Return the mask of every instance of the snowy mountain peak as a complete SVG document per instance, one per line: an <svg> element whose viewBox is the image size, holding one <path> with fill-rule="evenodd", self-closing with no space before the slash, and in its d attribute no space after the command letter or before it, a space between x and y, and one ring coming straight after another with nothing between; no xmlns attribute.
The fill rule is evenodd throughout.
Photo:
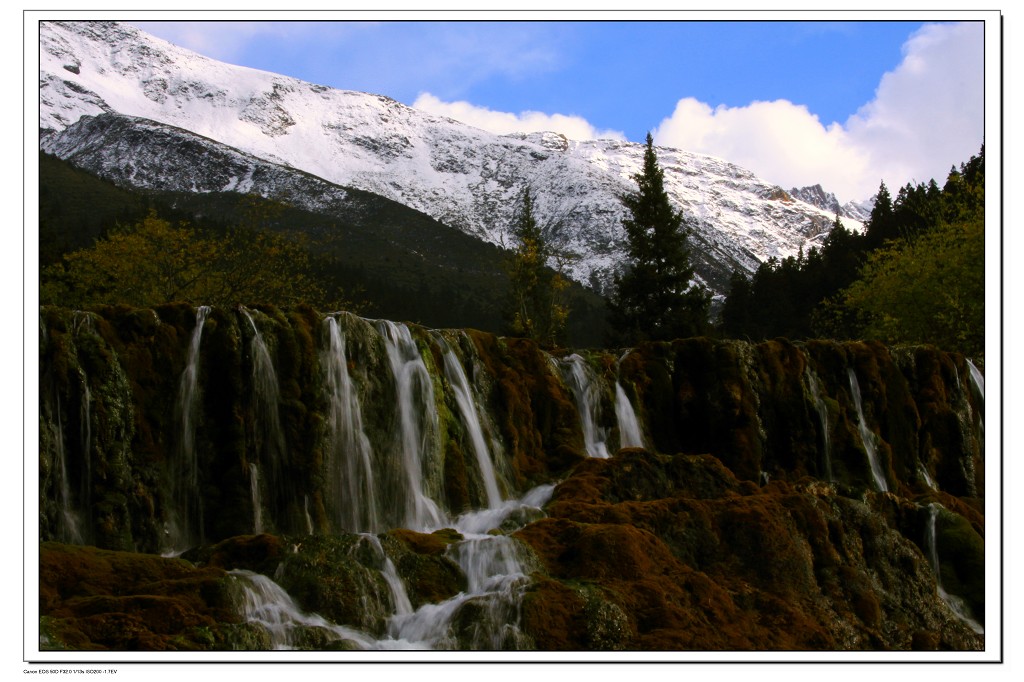
<svg viewBox="0 0 1024 682"><path fill-rule="evenodd" d="M388 97L325 87L285 76L221 63L123 25L107 22L45 22L40 25L40 130L43 141L86 116L117 113L183 129L266 161L310 173L336 185L366 190L399 202L491 243L503 242L524 188L532 188L537 216L557 247L577 253L570 275L601 288L622 260L624 210L618 197L633 189L632 175L640 170L643 145L610 140L572 141L557 133L497 135L408 107ZM723 293L734 268L751 272L766 258L792 255L815 244L830 227L836 212L761 180L747 170L716 158L663 147L658 150L668 194L692 225L697 276L717 294ZM846 227L861 228L855 220Z"/></svg>

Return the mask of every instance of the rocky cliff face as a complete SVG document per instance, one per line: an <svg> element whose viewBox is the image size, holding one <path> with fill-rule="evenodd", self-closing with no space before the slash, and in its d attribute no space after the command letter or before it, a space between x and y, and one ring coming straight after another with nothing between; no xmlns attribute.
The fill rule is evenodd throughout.
<svg viewBox="0 0 1024 682"><path fill-rule="evenodd" d="M756 344L695 339L641 346L624 353L546 353L531 343L470 331L438 331L303 309L215 309L168 306L153 310L111 308L88 313L47 308L40 313L40 501L42 646L61 648L387 648L404 647L513 649L970 649L984 647L984 397L967 358L926 348L891 349L875 344L777 341ZM99 599L109 571L130 577L115 597ZM73 569L97 576L85 592ZM174 586L205 585L187 598ZM271 606L289 617L270 622Z"/></svg>

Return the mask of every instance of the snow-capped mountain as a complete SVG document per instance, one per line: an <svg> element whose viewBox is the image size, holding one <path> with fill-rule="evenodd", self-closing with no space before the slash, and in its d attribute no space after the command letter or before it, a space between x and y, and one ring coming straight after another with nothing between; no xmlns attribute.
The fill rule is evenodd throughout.
<svg viewBox="0 0 1024 682"><path fill-rule="evenodd" d="M840 204L835 194L825 191L819 183L815 185L799 188L793 188L788 192L794 198L838 215L842 218L851 219L859 223L865 222L870 216L871 209L873 205L873 199L865 202L847 202L844 206Z"/></svg>
<svg viewBox="0 0 1024 682"><path fill-rule="evenodd" d="M556 246L579 254L570 269L575 279L602 287L621 260L624 235L620 221L626 215L618 197L634 188L631 176L640 170L643 145L606 140L572 141L555 133L498 136L450 119L429 115L383 96L334 89L209 59L124 25L106 22L44 22L40 24L40 146L60 156L80 146L82 129L66 130L85 116L117 114L153 121L150 129L180 128L270 164L303 171L335 185L365 190L390 198L488 242L502 243L525 188L535 195L535 213ZM810 247L829 229L836 211L810 204L724 160L667 148L657 149L668 193L693 226L692 247L697 274L714 292L722 293L734 268L751 271L770 256L784 257ZM104 165L120 183L153 187L159 174L173 172L159 163L134 164L130 144L106 143ZM195 183L195 191L253 191L245 176L210 166ZM847 227L860 229L859 221L843 220ZM145 126L132 125L135 135Z"/></svg>

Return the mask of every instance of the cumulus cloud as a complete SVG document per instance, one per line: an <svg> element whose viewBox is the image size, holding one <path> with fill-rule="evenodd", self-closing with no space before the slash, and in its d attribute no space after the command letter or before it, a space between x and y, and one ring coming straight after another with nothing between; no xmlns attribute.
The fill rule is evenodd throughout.
<svg viewBox="0 0 1024 682"><path fill-rule="evenodd" d="M926 25L912 35L903 47L903 59L897 68L883 76L873 99L845 122L826 125L804 107L787 101L757 102L741 107L711 107L690 97L679 101L673 114L655 129L656 144L711 154L746 167L768 180L787 187L819 183L843 200L869 198L883 179L892 191L908 182L944 181L949 168L977 153L983 140L984 77L983 26L979 23Z"/></svg>
<svg viewBox="0 0 1024 682"><path fill-rule="evenodd" d="M717 156L753 171L765 179L788 187L821 184L831 192L850 191L850 179L863 177L871 172L869 154L852 142L846 131L836 123L826 127L806 107L783 100L756 102L744 107L711 107L691 97L678 102L675 111L656 128L654 137L657 144ZM863 198L870 195L857 188L852 196Z"/></svg>
<svg viewBox="0 0 1024 682"><path fill-rule="evenodd" d="M463 101L446 102L429 93L421 93L415 101L413 107L429 113L454 119L472 126L497 134L544 132L555 132L560 133L573 140L583 140L609 138L619 140L626 140L624 135L621 131L601 130L596 128L583 118L578 116L527 111L516 114L512 113L495 111Z"/></svg>

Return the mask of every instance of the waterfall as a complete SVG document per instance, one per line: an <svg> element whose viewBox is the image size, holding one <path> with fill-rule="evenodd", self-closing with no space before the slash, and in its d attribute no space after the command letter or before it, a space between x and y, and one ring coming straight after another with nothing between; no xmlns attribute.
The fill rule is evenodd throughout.
<svg viewBox="0 0 1024 682"><path fill-rule="evenodd" d="M437 448L438 418L434 397L432 380L407 326L380 319L377 324L384 341L396 386L396 398L400 423L399 444L405 476L405 527L415 530L432 530L443 526L442 514L435 502L428 496L424 486L424 467Z"/></svg>
<svg viewBox="0 0 1024 682"><path fill-rule="evenodd" d="M934 479L933 479L924 463L919 463L919 471L926 484L930 489L935 490L939 490L938 486Z"/></svg>
<svg viewBox="0 0 1024 682"><path fill-rule="evenodd" d="M491 456L484 437L476 405L464 371L460 362L443 338L436 336L444 354L445 373L452 387L463 423L470 437L471 442L479 467L487 498L488 507L493 508L499 506L502 501Z"/></svg>
<svg viewBox="0 0 1024 682"><path fill-rule="evenodd" d="M981 410L975 413L974 420L983 452L984 446L984 411L985 389L985 380L984 376L971 360L967 359L969 370L971 384L981 403Z"/></svg>
<svg viewBox="0 0 1024 682"><path fill-rule="evenodd" d="M309 498L307 494L304 497L303 507L304 515L306 523L307 532L310 536L314 534L314 527L311 516L309 510Z"/></svg>
<svg viewBox="0 0 1024 682"><path fill-rule="evenodd" d="M68 472L61 413L60 396L56 395L55 436L57 452L57 468L61 515L61 535L62 541L72 544L82 544L84 540L79 515L74 510L71 498L71 489Z"/></svg>
<svg viewBox="0 0 1024 682"><path fill-rule="evenodd" d="M634 410L621 384L617 380L616 385L616 397L615 408L620 437L620 447L644 447L640 426Z"/></svg>
<svg viewBox="0 0 1024 682"><path fill-rule="evenodd" d="M180 549L179 543L190 543L192 530L197 529L202 537L202 503L198 488L198 463L195 448L195 437L197 422L197 401L201 335L210 310L210 306L201 306L197 309L195 326L191 337L186 366L181 376L177 409L181 429L177 467L172 473L173 496L178 516L176 526L172 521L171 550Z"/></svg>
<svg viewBox="0 0 1024 682"><path fill-rule="evenodd" d="M985 391L985 380L983 375L980 371L970 359L966 359L969 368L971 383L984 405Z"/></svg>
<svg viewBox="0 0 1024 682"><path fill-rule="evenodd" d="M856 374L852 368L848 368L848 372L852 394L858 419L858 427L863 446L868 456L871 472L877 488L882 492L888 492L886 480L878 459L876 437L867 426L862 407L862 398Z"/></svg>
<svg viewBox="0 0 1024 682"><path fill-rule="evenodd" d="M262 511L260 498L258 470L256 463L249 463L250 481L250 488L253 511L253 526L255 535L263 532L262 515Z"/></svg>
<svg viewBox="0 0 1024 682"><path fill-rule="evenodd" d="M926 534L926 546L931 566L936 580L938 595L950 608L957 617L971 628L976 634L984 634L984 627L973 619L969 608L963 599L946 591L942 585L941 574L941 569L938 557L937 546L936 523L940 506L935 503L928 504L929 516Z"/></svg>
<svg viewBox="0 0 1024 682"><path fill-rule="evenodd" d="M332 624L320 616L302 612L288 594L269 577L246 570L233 570L228 572L240 583L242 595L241 614L247 621L261 625L270 636L272 649L285 650L296 648L303 629L314 628L329 632L333 640L350 640L364 648L369 648L374 644L372 639L352 629Z"/></svg>
<svg viewBox="0 0 1024 682"><path fill-rule="evenodd" d="M627 396L619 378L621 364L631 351L627 350L616 362L617 377L616 382L615 410L620 439L619 448L631 447L645 447L642 431L634 409Z"/></svg>
<svg viewBox="0 0 1024 682"><path fill-rule="evenodd" d="M287 452L279 412L279 384L269 350L250 312L244 307L240 309L252 328L253 334L250 344L252 360L252 379L254 410L252 429L253 446L258 457L263 464L270 500L270 509L280 511L279 506L274 504L275 500L280 493L284 482L283 468L287 463ZM279 524L283 519L277 518ZM274 519L272 514L271 523Z"/></svg>
<svg viewBox="0 0 1024 682"><path fill-rule="evenodd" d="M91 458L92 438L91 423L92 417L91 412L92 396L87 380L83 376L83 391L81 407L81 426L82 456L84 468L80 488L80 497L81 507L85 510L91 510Z"/></svg>
<svg viewBox="0 0 1024 682"><path fill-rule="evenodd" d="M489 534L485 531L496 527L515 513L530 509L537 513L551 496L554 486L546 485L531 490L522 499L505 501L499 508L466 513L454 522L455 528L464 536L464 540L449 547L448 556L458 564L467 578L467 590L439 604L425 604L415 611L407 614L396 614L389 622L389 640L378 642L379 648L406 648L506 650L527 648L532 644L519 628L519 605L529 580L529 562L519 543L510 536ZM473 625L461 642L453 632L452 626L461 608L470 602L478 608Z"/></svg>
<svg viewBox="0 0 1024 682"><path fill-rule="evenodd" d="M828 413L819 381L812 369L807 365L805 376L806 375L809 390L814 401L815 406L821 424L823 436L824 466L827 482L834 482L831 460L831 451Z"/></svg>
<svg viewBox="0 0 1024 682"><path fill-rule="evenodd" d="M575 398L581 421L586 451L589 457L608 458L610 455L605 442L606 436L605 430L599 426L600 416L600 389L596 379L588 369L583 358L577 354L572 354L562 361L563 374Z"/></svg>
<svg viewBox="0 0 1024 682"><path fill-rule="evenodd" d="M328 347L322 356L322 365L325 371L326 389L330 402L328 425L331 436L331 456L336 468L332 473L336 487L337 520L340 528L352 531L378 531L383 529L378 513L371 445L364 431L361 406L349 372L345 337L334 317L327 317L324 322L328 337Z"/></svg>
<svg viewBox="0 0 1024 682"><path fill-rule="evenodd" d="M408 594L394 564L385 552L377 536L364 532L361 536L373 549L382 562L381 574L388 586L391 593L395 610L394 615L400 617L408 616L413 610Z"/></svg>

